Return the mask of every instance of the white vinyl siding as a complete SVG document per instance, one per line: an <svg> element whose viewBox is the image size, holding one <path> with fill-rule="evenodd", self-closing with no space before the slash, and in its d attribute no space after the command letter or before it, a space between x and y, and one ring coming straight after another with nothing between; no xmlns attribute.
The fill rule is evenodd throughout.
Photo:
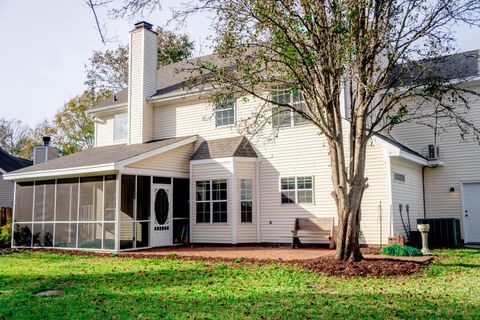
<svg viewBox="0 0 480 320"><path fill-rule="evenodd" d="M236 160L237 191L237 208L237 243L257 243L257 198L256 164L255 162L247 162ZM241 184L243 180L251 181L252 185L252 222L242 222L241 217L241 212L242 186Z"/></svg>
<svg viewBox="0 0 480 320"><path fill-rule="evenodd" d="M250 170L252 177L260 179L260 234L262 242L279 243L290 243L292 226L296 217L337 217L335 203L331 195L332 188L330 162L327 145L324 137L318 135L318 130L311 124L281 129L274 141L264 142L273 134L273 129L267 125L262 134L251 139L259 157L259 176L255 177L255 163L248 164L254 167ZM166 102L155 106L155 139L198 134L199 141L237 136L239 132L233 127L215 128L212 106L196 98L186 98L176 102ZM388 161L384 149L372 142L367 147L368 155L366 173L369 179L369 184L363 200L361 228L366 242L372 244L386 243L390 230L390 204L389 199L390 191ZM300 204L282 205L280 199L280 177L314 176L314 204ZM198 224L192 224L192 242L231 243L231 235L230 228L221 229L220 225L207 226ZM219 175L219 167L223 167L225 171L218 178L231 177L231 169L228 165L194 164L192 168L192 189L195 189L194 180L200 180L196 177L201 171L203 180L217 178L211 174ZM252 226L240 223L239 179L248 177L237 174L237 242L255 242L254 230L244 231L239 229ZM249 117L263 102L251 97L247 99L237 99L237 123ZM256 222L256 205L254 204L254 225Z"/></svg>
<svg viewBox="0 0 480 320"><path fill-rule="evenodd" d="M191 238L192 243L232 243L232 233L231 220L232 222L231 187L232 164L230 160L229 162L196 164L192 162L191 181L192 186L190 203L191 205L191 214L192 240ZM196 203L197 181L208 181L210 180L224 180L227 184L227 223L197 223L196 220L197 214Z"/></svg>
<svg viewBox="0 0 480 320"><path fill-rule="evenodd" d="M129 168L146 169L168 171L172 172L188 174L189 170L189 165L190 159L193 153L193 143L159 154L134 163L127 166Z"/></svg>
<svg viewBox="0 0 480 320"><path fill-rule="evenodd" d="M405 160L397 158L392 158L391 162L392 178L392 207L393 235L403 235L407 238L405 226L407 230L416 231L417 219L423 217L423 208L422 173L422 167ZM395 178L399 175L403 176L404 181L399 181ZM400 212L400 205L402 209Z"/></svg>
<svg viewBox="0 0 480 320"><path fill-rule="evenodd" d="M444 165L425 169L425 205L427 218L455 218L460 219L463 233L463 225L461 184L469 182L480 182L480 145L470 136L466 134L466 141L462 140L457 127L444 125L438 132L437 143L440 153L440 159ZM402 124L394 128L392 133L395 138L418 152L423 152L429 144L434 144L434 134L433 129L423 125L415 124ZM480 126L480 101L476 98L471 98L470 107L467 119L473 122L476 126ZM478 85L468 88L479 92ZM453 186L456 192L449 192Z"/></svg>

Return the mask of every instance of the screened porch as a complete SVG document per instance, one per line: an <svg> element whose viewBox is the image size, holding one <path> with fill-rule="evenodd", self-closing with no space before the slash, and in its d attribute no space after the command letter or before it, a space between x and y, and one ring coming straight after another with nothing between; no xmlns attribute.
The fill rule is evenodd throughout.
<svg viewBox="0 0 480 320"><path fill-rule="evenodd" d="M183 243L188 239L188 219L189 215L188 194L188 179L139 175L106 174L94 176L19 182L16 183L12 245L19 248L29 248L34 247L103 250L107 251L128 250L160 246L165 246Z"/></svg>

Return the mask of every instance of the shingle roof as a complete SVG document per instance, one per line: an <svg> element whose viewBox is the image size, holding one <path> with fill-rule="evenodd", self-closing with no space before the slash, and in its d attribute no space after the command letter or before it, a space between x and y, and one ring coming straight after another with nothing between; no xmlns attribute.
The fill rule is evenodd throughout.
<svg viewBox="0 0 480 320"><path fill-rule="evenodd" d="M135 144L129 145L125 144L100 147L89 149L55 159L33 166L11 172L15 174L40 171L64 169L107 164L116 163L159 148L193 137L192 135L188 137L182 137L158 140L141 144Z"/></svg>
<svg viewBox="0 0 480 320"><path fill-rule="evenodd" d="M458 79L461 80L480 75L480 50L474 50L470 51L444 56L438 58L407 63L398 65L392 72L392 76L391 78L394 87L411 85L424 83L427 79L437 79L442 81Z"/></svg>
<svg viewBox="0 0 480 320"><path fill-rule="evenodd" d="M395 138L388 134L383 134L377 133L376 136L384 140L406 152L416 156L424 159L427 160L425 156L418 152L406 146L400 142L395 139Z"/></svg>
<svg viewBox="0 0 480 320"><path fill-rule="evenodd" d="M2 169L7 172L9 172L26 167L30 166L34 163L32 161L18 157L13 156L6 152L1 148L0 149L0 169Z"/></svg>
<svg viewBox="0 0 480 320"><path fill-rule="evenodd" d="M203 141L194 153L191 158L191 160L198 160L218 158L231 157L257 157L257 155L250 143L246 138L242 136L237 137L220 139Z"/></svg>
<svg viewBox="0 0 480 320"><path fill-rule="evenodd" d="M109 98L97 104L91 108L91 110L98 109L109 106L113 105L122 104L127 104L128 102L128 89L126 88L113 95Z"/></svg>

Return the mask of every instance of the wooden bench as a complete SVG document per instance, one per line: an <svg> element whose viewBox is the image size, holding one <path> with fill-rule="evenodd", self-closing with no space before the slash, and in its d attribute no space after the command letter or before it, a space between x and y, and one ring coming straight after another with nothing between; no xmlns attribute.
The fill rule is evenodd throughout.
<svg viewBox="0 0 480 320"><path fill-rule="evenodd" d="M329 244L330 249L335 249L335 229L334 218L296 218L295 221L294 228L292 232L292 248L301 247L302 244L299 238L299 231L307 231L314 232L315 238L321 238L320 243L324 243Z"/></svg>

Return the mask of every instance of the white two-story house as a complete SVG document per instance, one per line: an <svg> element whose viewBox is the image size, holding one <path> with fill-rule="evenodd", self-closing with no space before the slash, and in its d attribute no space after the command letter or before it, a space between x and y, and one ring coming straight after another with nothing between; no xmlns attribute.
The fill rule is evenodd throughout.
<svg viewBox="0 0 480 320"><path fill-rule="evenodd" d="M327 144L315 127L288 113L274 119L266 132L279 129L275 140L242 137L237 127L241 119L248 117L260 102L252 98L246 102L242 97L213 106L198 93L184 90L182 85L189 75L179 71L188 64L180 62L157 69L156 35L149 23L141 22L130 32L129 87L89 111L95 121L95 144L94 148L9 173L5 178L15 180L14 247L48 247L111 250L123 250L175 245L186 242L204 244L290 243L294 221L296 217L336 217L336 207L331 195L332 187ZM366 173L370 181L363 200L361 226L363 242L374 245L386 244L389 237L406 233L401 220L408 214L412 230L416 230L416 219L424 217L451 217L460 219L465 241L480 243L480 148L474 144L462 144L450 133L437 142L443 157L430 157L422 151L432 143L433 137L431 132L398 128L392 136L377 136L369 143ZM472 116L480 118L480 107L477 103L472 109ZM286 99L300 103L300 97L288 95ZM478 89L477 79L472 77L471 85Z"/></svg>

